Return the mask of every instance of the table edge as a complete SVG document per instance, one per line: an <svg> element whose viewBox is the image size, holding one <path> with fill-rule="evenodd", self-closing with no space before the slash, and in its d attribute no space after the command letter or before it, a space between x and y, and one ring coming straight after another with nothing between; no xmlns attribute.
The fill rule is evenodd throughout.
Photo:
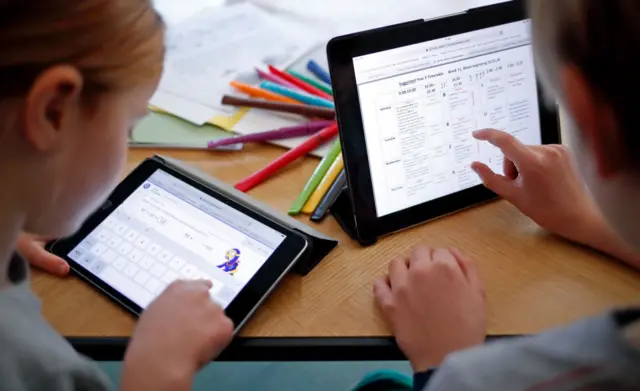
<svg viewBox="0 0 640 391"><path fill-rule="evenodd" d="M231 344L215 361L226 362L252 362L333 361L403 361L407 360L395 341L394 337L238 337ZM78 353L97 361L123 361L129 337L67 337L68 341ZM490 342L500 339L521 337L523 335L489 335L485 342Z"/></svg>

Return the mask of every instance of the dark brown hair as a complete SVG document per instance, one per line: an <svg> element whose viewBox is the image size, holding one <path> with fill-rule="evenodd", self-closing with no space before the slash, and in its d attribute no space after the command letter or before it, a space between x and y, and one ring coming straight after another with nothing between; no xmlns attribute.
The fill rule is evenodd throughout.
<svg viewBox="0 0 640 391"><path fill-rule="evenodd" d="M545 67L558 67L562 64L573 64L581 70L591 87L596 90L600 99L612 107L618 121L626 147L627 158L635 165L640 165L640 131L636 129L640 107L640 73L640 0L530 0L529 5L532 12L534 29L534 37L539 39L537 52L542 55ZM558 80L549 81L557 84Z"/></svg>

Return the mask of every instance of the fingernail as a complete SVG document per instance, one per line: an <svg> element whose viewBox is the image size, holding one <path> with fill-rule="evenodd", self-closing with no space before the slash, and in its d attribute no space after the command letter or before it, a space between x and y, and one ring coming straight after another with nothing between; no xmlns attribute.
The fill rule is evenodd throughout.
<svg viewBox="0 0 640 391"><path fill-rule="evenodd" d="M61 275L65 275L68 273L69 269L69 268L68 264L64 263L61 263L58 268Z"/></svg>

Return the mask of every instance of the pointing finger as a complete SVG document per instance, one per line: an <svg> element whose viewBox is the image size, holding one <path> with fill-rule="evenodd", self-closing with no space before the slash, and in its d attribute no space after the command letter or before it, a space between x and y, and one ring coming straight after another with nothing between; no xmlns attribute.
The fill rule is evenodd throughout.
<svg viewBox="0 0 640 391"><path fill-rule="evenodd" d="M534 153L526 146L520 142L517 138L506 132L493 129L487 129L474 132L473 135L477 140L486 141L490 143L501 150L505 157L517 165L525 164L534 157Z"/></svg>

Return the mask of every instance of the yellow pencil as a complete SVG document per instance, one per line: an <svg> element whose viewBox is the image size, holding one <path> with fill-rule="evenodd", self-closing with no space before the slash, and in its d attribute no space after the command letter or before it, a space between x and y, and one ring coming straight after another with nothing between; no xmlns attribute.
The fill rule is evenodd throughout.
<svg viewBox="0 0 640 391"><path fill-rule="evenodd" d="M325 176L307 201L302 210L303 214L312 214L315 210L322 199L338 176L343 169L344 165L342 154L339 154Z"/></svg>

